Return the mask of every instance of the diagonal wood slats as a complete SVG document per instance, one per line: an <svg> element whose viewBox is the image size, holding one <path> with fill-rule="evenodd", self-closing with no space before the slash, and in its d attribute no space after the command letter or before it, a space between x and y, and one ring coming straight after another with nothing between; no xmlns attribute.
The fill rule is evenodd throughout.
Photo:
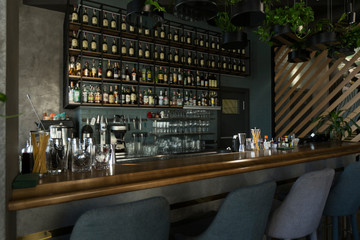
<svg viewBox="0 0 360 240"><path fill-rule="evenodd" d="M352 110L342 114L349 123L352 119L360 125L360 119L358 119L360 111L360 80L356 81L358 76L360 76L360 67L354 64L360 56L360 51L355 54L352 58L333 60L327 57L327 49L316 56L314 51L311 55L311 60L304 63L288 63L286 57L290 49L284 46L278 46L274 55L275 66L274 89L274 105L275 114L274 118L275 126L275 137L286 135L293 133L300 137L304 137L315 130L316 123L311 122L318 116L323 115L335 110ZM352 125L352 135L346 138L355 141L360 141L360 133L355 125ZM326 131L326 125L317 130L321 132Z"/></svg>

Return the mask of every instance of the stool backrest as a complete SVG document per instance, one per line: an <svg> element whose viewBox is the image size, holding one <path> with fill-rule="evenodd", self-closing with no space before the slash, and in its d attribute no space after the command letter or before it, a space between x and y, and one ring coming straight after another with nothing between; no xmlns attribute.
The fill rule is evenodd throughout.
<svg viewBox="0 0 360 240"><path fill-rule="evenodd" d="M314 232L317 228L320 222L326 201L334 176L334 170L327 168L326 169L307 173L299 177L282 203L272 214L268 227L268 235L274 238L281 238L285 239L300 238L308 235Z"/></svg>
<svg viewBox="0 0 360 240"><path fill-rule="evenodd" d="M198 237L197 240L203 239L210 240L242 239L251 240L261 240L263 237L268 217L271 207L276 186L275 182L272 181L252 186L240 188L232 192L226 197L219 210L215 218L207 230Z"/></svg>
<svg viewBox="0 0 360 240"><path fill-rule="evenodd" d="M169 236L169 205L166 199L162 197L156 197L148 199L122 204L90 210L81 215L75 225L70 240L96 240L103 239L110 240L114 239L133 240L168 240Z"/></svg>
<svg viewBox="0 0 360 240"><path fill-rule="evenodd" d="M331 190L328 198L324 213L329 216L347 216L355 213L359 209L360 203L360 162L355 162L348 165L340 176Z"/></svg>

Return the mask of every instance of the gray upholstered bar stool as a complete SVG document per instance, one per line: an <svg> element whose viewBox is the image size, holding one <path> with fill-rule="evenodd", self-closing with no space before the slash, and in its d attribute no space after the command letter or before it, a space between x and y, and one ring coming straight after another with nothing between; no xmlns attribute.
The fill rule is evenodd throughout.
<svg viewBox="0 0 360 240"><path fill-rule="evenodd" d="M335 173L333 169L326 168L326 169L307 173L298 178L292 187L289 193L279 207L274 210L271 214L266 233L268 239L273 238L288 240L309 236L311 240L317 240L317 229L319 225L327 198Z"/></svg>
<svg viewBox="0 0 360 240"><path fill-rule="evenodd" d="M178 234L174 235L176 239L214 240L231 240L235 239L258 240L262 240L266 226L268 217L271 207L276 186L275 182L271 181L256 185L245 187L243 187L229 193L222 204L214 219L206 230L198 236L194 237Z"/></svg>
<svg viewBox="0 0 360 240"><path fill-rule="evenodd" d="M86 212L77 220L71 235L71 240L97 240L101 239L112 240L118 239L129 240L168 240L169 236L169 205L166 199L162 197L155 197L148 199L112 206L94 209Z"/></svg>

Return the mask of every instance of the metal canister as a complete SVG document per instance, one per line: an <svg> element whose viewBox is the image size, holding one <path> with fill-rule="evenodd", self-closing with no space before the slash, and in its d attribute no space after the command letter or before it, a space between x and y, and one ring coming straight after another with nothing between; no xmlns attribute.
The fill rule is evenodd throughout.
<svg viewBox="0 0 360 240"><path fill-rule="evenodd" d="M238 134L234 134L236 135L233 135L232 142L232 151L234 152L238 152L239 150L239 143Z"/></svg>

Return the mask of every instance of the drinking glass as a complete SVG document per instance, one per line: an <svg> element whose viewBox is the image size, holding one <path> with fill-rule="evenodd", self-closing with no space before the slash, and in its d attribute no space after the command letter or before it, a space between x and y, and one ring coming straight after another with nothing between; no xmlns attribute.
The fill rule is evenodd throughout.
<svg viewBox="0 0 360 240"><path fill-rule="evenodd" d="M95 148L95 161L94 168L97 170L101 170L108 169L111 163L111 151L112 153L111 145L109 144L97 144Z"/></svg>
<svg viewBox="0 0 360 240"><path fill-rule="evenodd" d="M46 152L47 172L51 174L57 174L62 172L66 170L67 168L67 154L68 150L66 145L63 145L63 143L62 139L49 139L48 146Z"/></svg>
<svg viewBox="0 0 360 240"><path fill-rule="evenodd" d="M86 172L91 171L91 157L89 152L85 149L84 149L82 145L78 139L73 139L72 144L72 171L75 172Z"/></svg>

